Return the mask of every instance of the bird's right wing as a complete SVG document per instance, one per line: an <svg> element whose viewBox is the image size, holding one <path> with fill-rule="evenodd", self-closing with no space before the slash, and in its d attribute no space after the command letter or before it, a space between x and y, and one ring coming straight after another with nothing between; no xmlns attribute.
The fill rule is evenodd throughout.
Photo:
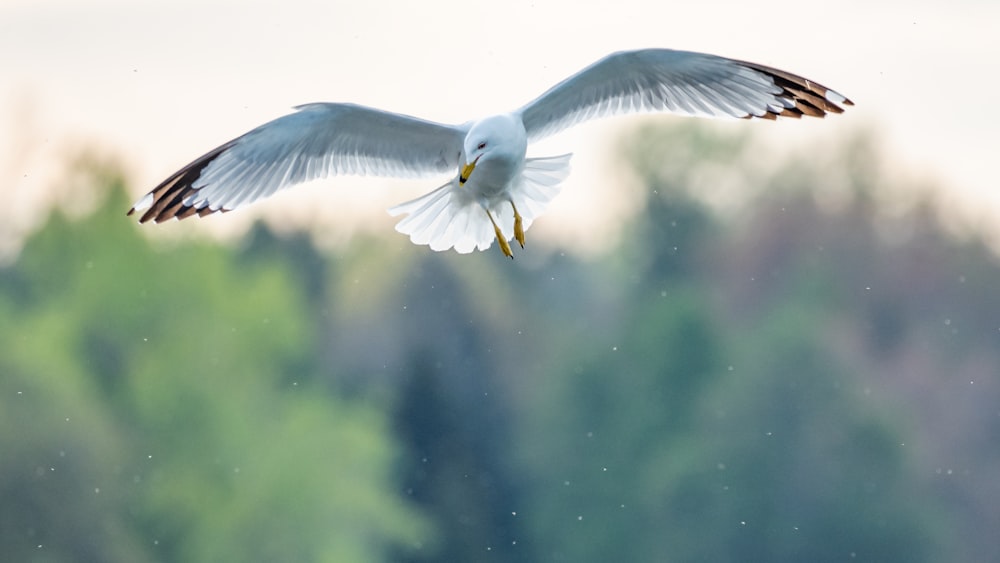
<svg viewBox="0 0 1000 563"><path fill-rule="evenodd" d="M285 187L333 175L345 174L405 177L424 176L457 170L467 126L450 126L352 104L315 103L296 107L296 112L273 120L209 152L172 175L142 198L128 213L141 212L140 222L163 220L230 210L268 196Z"/></svg>
<svg viewBox="0 0 1000 563"><path fill-rule="evenodd" d="M847 98L820 84L793 74L762 65L700 53L662 49L648 49L611 54L561 82L519 110L530 140L536 140L592 118L627 113L661 111L687 115L773 119L778 116L798 117L805 115L821 117L829 112L840 113L844 110L837 104L854 105Z"/></svg>

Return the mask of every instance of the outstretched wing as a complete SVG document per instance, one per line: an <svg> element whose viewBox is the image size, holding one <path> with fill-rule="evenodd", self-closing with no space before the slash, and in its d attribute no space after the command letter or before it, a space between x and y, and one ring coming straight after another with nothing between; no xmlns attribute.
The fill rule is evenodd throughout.
<svg viewBox="0 0 1000 563"><path fill-rule="evenodd" d="M662 49L616 52L600 60L558 84L519 110L530 140L537 140L589 119L623 113L661 111L690 115L724 117L774 119L778 116L800 117L804 115L822 117L828 112L842 113L842 105L854 105L846 97L820 84L796 75L762 65L700 53Z"/></svg>
<svg viewBox="0 0 1000 563"><path fill-rule="evenodd" d="M466 127L445 125L352 104L316 103L296 107L296 112L273 120L209 152L172 175L146 195L129 211L129 215L141 210L140 222L163 220L230 210L271 195L281 188L332 175L347 174L408 177L438 174L457 169Z"/></svg>

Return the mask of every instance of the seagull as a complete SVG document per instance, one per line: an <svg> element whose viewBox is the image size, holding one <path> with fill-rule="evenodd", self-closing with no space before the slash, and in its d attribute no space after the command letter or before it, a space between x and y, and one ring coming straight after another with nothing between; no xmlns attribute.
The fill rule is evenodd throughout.
<svg viewBox="0 0 1000 563"><path fill-rule="evenodd" d="M453 249L462 254L488 249L495 239L504 255L513 258L510 240L524 247L526 230L557 194L568 173L571 154L527 158L527 145L590 119L629 113L662 112L693 116L731 118L823 117L828 113L841 113L854 102L835 91L809 79L767 66L703 53L665 49L646 49L612 53L559 83L529 103L514 111L456 125L443 124L351 103L312 103L294 107L295 112L272 120L212 150L180 169L141 198L127 214L141 213L139 223L231 211L271 195L284 188L325 177L348 174L396 177L453 176L436 190L388 209L391 216L407 215L395 227L417 244L439 251Z"/></svg>

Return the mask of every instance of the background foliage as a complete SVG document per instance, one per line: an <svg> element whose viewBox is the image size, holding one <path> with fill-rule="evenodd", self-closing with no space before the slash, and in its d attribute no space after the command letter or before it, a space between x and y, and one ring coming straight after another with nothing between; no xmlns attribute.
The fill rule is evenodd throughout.
<svg viewBox="0 0 1000 563"><path fill-rule="evenodd" d="M543 258L508 263L492 252L463 256L433 253L395 238L357 240L341 255L321 255L304 235L279 237L260 226L235 247L199 240L151 241L123 215L126 189L114 168L93 161L83 167L99 203L90 215L70 219L57 210L12 263L0 269L0 547L10 561L843 561L999 561L990 532L1000 527L1000 494L995 477L1000 440L1000 312L998 259L982 242L943 231L933 199L915 199L902 212L894 197L908 188L882 166L871 140L863 136L766 167L755 164L754 139L690 126L638 130L622 154L644 186L645 203L612 253L585 260L529 246ZM722 188L740 194L736 206L709 204Z"/></svg>

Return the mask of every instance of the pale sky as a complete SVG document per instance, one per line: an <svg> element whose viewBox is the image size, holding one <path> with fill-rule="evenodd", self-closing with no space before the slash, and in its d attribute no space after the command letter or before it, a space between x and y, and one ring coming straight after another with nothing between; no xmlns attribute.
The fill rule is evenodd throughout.
<svg viewBox="0 0 1000 563"><path fill-rule="evenodd" d="M302 103L317 101L354 102L438 121L456 123L518 107L562 79L611 51L656 46L701 51L767 64L814 79L852 98L858 104L845 114L822 120L777 123L735 122L733 127L754 127L764 135L761 152L772 152L865 130L875 131L900 174L944 185L959 214L971 225L1000 225L1000 196L994 170L999 153L1000 2L994 0L900 1L845 0L821 4L767 4L732 1L544 0L491 2L435 0L417 2L197 0L147 1L4 0L0 5L0 181L0 254L40 221L43 204L54 192L68 198L66 187L52 189L68 155L86 146L120 158L125 163L136 199L182 165L210 149ZM233 228L263 215L274 221L307 222L335 243L348 241L358 226L399 238L383 208L438 186L441 180L397 182L375 179L339 178L305 187L230 214L151 227L167 232ZM647 117L608 120L569 131L529 152L532 156L574 151L574 170L563 192L531 232L558 241L586 233L611 233L629 203L615 191L611 165L617 131Z"/></svg>

